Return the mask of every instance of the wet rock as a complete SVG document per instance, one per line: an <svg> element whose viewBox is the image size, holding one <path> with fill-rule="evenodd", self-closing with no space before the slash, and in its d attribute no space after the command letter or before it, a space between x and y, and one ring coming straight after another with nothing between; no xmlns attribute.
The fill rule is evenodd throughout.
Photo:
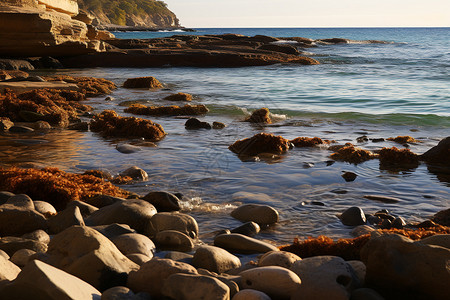
<svg viewBox="0 0 450 300"><path fill-rule="evenodd" d="M406 226L406 224L405 220L401 217L399 217L395 218L392 222L392 227L395 228L399 229L403 229L404 226Z"/></svg>
<svg viewBox="0 0 450 300"><path fill-rule="evenodd" d="M36 130L47 130L52 128L52 127L48 122L44 121L37 121L33 124L33 128Z"/></svg>
<svg viewBox="0 0 450 300"><path fill-rule="evenodd" d="M197 268L203 268L213 272L219 273L223 273L231 269L238 268L241 266L240 259L227 251L223 249L217 247L211 246L200 246L196 251L193 257L193 265Z"/></svg>
<svg viewBox="0 0 450 300"><path fill-rule="evenodd" d="M411 136L398 136L394 138L394 137L387 138L388 141L393 141L400 144L415 143L419 142Z"/></svg>
<svg viewBox="0 0 450 300"><path fill-rule="evenodd" d="M340 176L343 177L346 182L350 182L354 181L357 177L358 175L352 172L345 172Z"/></svg>
<svg viewBox="0 0 450 300"><path fill-rule="evenodd" d="M29 261L31 256L32 256L37 253L36 252L32 250L28 249L20 249L13 254L11 258L11 262L20 267L24 267Z"/></svg>
<svg viewBox="0 0 450 300"><path fill-rule="evenodd" d="M127 224L138 232L145 234L147 231L152 218L157 212L154 206L145 201L132 199L121 202L117 202L111 205L100 208L99 210L91 214L85 221L86 224L90 226L107 225L115 223L123 224Z"/></svg>
<svg viewBox="0 0 450 300"><path fill-rule="evenodd" d="M123 85L124 88L139 88L152 89L161 88L164 86L154 77L141 77L137 78L131 78L126 80Z"/></svg>
<svg viewBox="0 0 450 300"><path fill-rule="evenodd" d="M428 163L433 163L442 164L448 167L450 166L450 136L443 139L435 146L430 149L420 156L421 159Z"/></svg>
<svg viewBox="0 0 450 300"><path fill-rule="evenodd" d="M385 139L383 138L374 138L370 140L374 143L377 143L385 141Z"/></svg>
<svg viewBox="0 0 450 300"><path fill-rule="evenodd" d="M13 125L13 126L9 128L10 133L11 132L18 133L27 133L34 132L34 129L26 126L18 125Z"/></svg>
<svg viewBox="0 0 450 300"><path fill-rule="evenodd" d="M257 223L250 221L251 222L246 222L246 223L238 227L231 230L230 233L236 233L252 237L260 232L260 227Z"/></svg>
<svg viewBox="0 0 450 300"><path fill-rule="evenodd" d="M191 238L184 233L178 231L172 230L165 230L157 232L154 238L155 243L158 245L158 248L166 250L170 250L186 252L192 251L194 247L194 244Z"/></svg>
<svg viewBox="0 0 450 300"><path fill-rule="evenodd" d="M324 140L320 138L316 137L311 138L307 137L298 137L290 141L294 146L299 148L302 147L315 147L319 145L332 143L328 140Z"/></svg>
<svg viewBox="0 0 450 300"><path fill-rule="evenodd" d="M89 123L87 122L75 122L77 123L73 123L68 126L67 129L71 130L84 131L88 131L89 129Z"/></svg>
<svg viewBox="0 0 450 300"><path fill-rule="evenodd" d="M411 168L416 168L419 164L419 156L408 149L399 149L395 147L390 148L382 148L378 153L380 164L387 168L391 165L402 165Z"/></svg>
<svg viewBox="0 0 450 300"><path fill-rule="evenodd" d="M254 289L262 292L274 299L289 299L300 286L302 282L298 275L288 269L276 266L270 266L266 267L260 267L244 271L240 273L241 279L241 287L244 289Z"/></svg>
<svg viewBox="0 0 450 300"><path fill-rule="evenodd" d="M159 212L165 212L178 211L181 209L180 202L179 198L173 194L167 192L160 191L156 192L150 192L148 193L143 197L141 199L146 201L155 206L156 210Z"/></svg>
<svg viewBox="0 0 450 300"><path fill-rule="evenodd" d="M212 128L215 129L222 129L226 127L227 126L223 123L219 122L213 122Z"/></svg>
<svg viewBox="0 0 450 300"><path fill-rule="evenodd" d="M444 226L450 226L450 207L449 209L443 210L438 212L433 216L431 220L434 222Z"/></svg>
<svg viewBox="0 0 450 300"><path fill-rule="evenodd" d="M369 141L368 137L365 135L359 137L357 137L356 140L358 143L364 143Z"/></svg>
<svg viewBox="0 0 450 300"><path fill-rule="evenodd" d="M141 234L135 233L127 233L115 237L111 240L117 248L125 255L132 254L141 254L145 255L150 258L152 258L155 251L156 251L154 243L146 236Z"/></svg>
<svg viewBox="0 0 450 300"><path fill-rule="evenodd" d="M40 229L47 229L47 222L44 216L33 209L29 209L17 207L9 204L4 204L0 206L0 224L3 224L0 227L0 236L17 235L21 235ZM17 222L18 219L21 222Z"/></svg>
<svg viewBox="0 0 450 300"><path fill-rule="evenodd" d="M351 207L347 209L346 209L339 217L344 225L351 226L364 225L366 222L366 218L364 213L362 209L358 207Z"/></svg>
<svg viewBox="0 0 450 300"><path fill-rule="evenodd" d="M210 124L207 122L203 122L199 120L196 118L190 118L186 121L185 126L185 128L189 130L202 129L210 129L212 128Z"/></svg>
<svg viewBox="0 0 450 300"><path fill-rule="evenodd" d="M393 197L388 196L376 195L364 195L363 197L367 199L384 203L388 204L392 204L401 202L401 199Z"/></svg>
<svg viewBox="0 0 450 300"><path fill-rule="evenodd" d="M56 234L70 227L75 225L84 226L85 224L83 218L79 209L77 206L71 206L60 212L56 215L48 219L48 226L50 234Z"/></svg>
<svg viewBox="0 0 450 300"><path fill-rule="evenodd" d="M71 274L87 282L102 291L117 285L125 285L127 278L127 274L134 270L138 270L138 265L131 261L122 254L110 240L95 230L89 227L73 226L54 236L48 246L47 256L40 259Z"/></svg>
<svg viewBox="0 0 450 300"><path fill-rule="evenodd" d="M87 217L93 213L94 212L98 210L98 208L94 206L87 203L81 201L75 200L76 201L71 201L67 206L67 208L74 207L78 207L83 218Z"/></svg>
<svg viewBox="0 0 450 300"><path fill-rule="evenodd" d="M247 222L252 221L257 223L260 225L264 225L277 223L279 219L279 215L277 211L272 207L267 205L253 204L246 204L239 207L232 211L230 215L234 218L239 220L243 222Z"/></svg>
<svg viewBox="0 0 450 300"><path fill-rule="evenodd" d="M266 294L260 291L259 291L252 289L245 289L238 292L238 293L233 296L232 300L271 300L271 298Z"/></svg>
<svg viewBox="0 0 450 300"><path fill-rule="evenodd" d="M386 298L384 298L376 291L372 289L368 288L361 288L354 290L351 295L350 300L383 300Z"/></svg>
<svg viewBox="0 0 450 300"><path fill-rule="evenodd" d="M7 280L11 281L15 279L21 271L19 267L2 255L0 255L0 282L7 281ZM1 292L1 286L0 288L0 294Z"/></svg>
<svg viewBox="0 0 450 300"><path fill-rule="evenodd" d="M300 260L302 259L298 256L290 252L280 251L271 251L262 255L258 262L258 266L262 267L263 266L277 266L289 269L296 261Z"/></svg>
<svg viewBox="0 0 450 300"><path fill-rule="evenodd" d="M78 278L52 266L38 260L33 260L25 267L16 279L10 284L5 286L1 291L2 299L46 299L50 300L73 299L100 299L101 293L91 285Z"/></svg>
<svg viewBox="0 0 450 300"><path fill-rule="evenodd" d="M246 236L239 234L234 233L230 234L224 234L216 236L214 240L214 245L218 247L223 248L232 253L245 253L249 254L254 253L265 253L269 251L278 251L278 248L268 243Z"/></svg>
<svg viewBox="0 0 450 300"><path fill-rule="evenodd" d="M187 104L181 107L173 105L171 106L147 106L140 104L134 104L123 111L139 115L158 116L173 116L196 115L202 115L206 114L209 110L205 105L191 105Z"/></svg>
<svg viewBox="0 0 450 300"><path fill-rule="evenodd" d="M270 124L273 122L272 121L270 117L270 112L268 108L260 108L262 109L255 110L251 115L251 116L244 120L247 122L261 124Z"/></svg>
<svg viewBox="0 0 450 300"><path fill-rule="evenodd" d="M186 93L178 92L180 93L172 94L164 98L164 100L175 101L192 101L192 95Z"/></svg>
<svg viewBox="0 0 450 300"><path fill-rule="evenodd" d="M129 225L125 224L119 224L115 223L113 224L100 226L96 226L90 227L98 231L109 239L111 240L118 236L125 234L131 233L135 233L136 232L133 228L132 230Z"/></svg>
<svg viewBox="0 0 450 300"><path fill-rule="evenodd" d="M198 238L198 225L195 219L189 215L175 212L164 212L155 214L151 219L147 234L150 236L155 236L158 232L166 230L174 230L179 231L185 234L194 239Z"/></svg>
<svg viewBox="0 0 450 300"><path fill-rule="evenodd" d="M164 282L170 275L178 273L191 274L197 274L196 269L192 266L185 263L175 261L168 259L153 258L153 259L143 264L139 270L129 274L127 283L127 287L131 288L135 292L147 292L153 297L161 297L162 295L161 290Z"/></svg>
<svg viewBox="0 0 450 300"><path fill-rule="evenodd" d="M261 153L265 153L280 154L286 152L290 147L289 141L285 139L280 136L276 136L272 134L263 133L259 133L250 138L239 140L229 146L229 150L239 155L243 155L252 156L257 155Z"/></svg>
<svg viewBox="0 0 450 300"><path fill-rule="evenodd" d="M391 221L388 219L383 219L381 223L380 225L379 223L379 228L384 229L391 229L392 227L392 221Z"/></svg>
<svg viewBox="0 0 450 300"><path fill-rule="evenodd" d="M321 39L316 41L320 42L324 42L330 44L345 44L349 43L349 41L348 39L340 38L330 38L328 39Z"/></svg>
<svg viewBox="0 0 450 300"><path fill-rule="evenodd" d="M426 245L420 242L415 242L405 237L394 234L384 234L380 236L374 235L371 238L361 250L361 258L367 267L366 280L367 285L373 287L389 296L388 298L395 297L400 295L405 298L414 299L445 299L448 295L446 290L450 281L450 273L448 269L448 263L450 260L450 250L442 247Z"/></svg>
<svg viewBox="0 0 450 300"><path fill-rule="evenodd" d="M140 168L136 166L133 166L129 168L120 173L119 175L123 177L127 176L130 177L135 180L145 181L148 180L148 176L147 172Z"/></svg>
<svg viewBox="0 0 450 300"><path fill-rule="evenodd" d="M230 290L227 285L214 277L189 274L173 274L167 278L164 282L162 290L162 294L167 297L174 299L197 300L197 299L214 300L225 300L230 299Z"/></svg>
<svg viewBox="0 0 450 300"><path fill-rule="evenodd" d="M345 146L339 149L329 157L333 158L331 159L344 161L356 164L375 158L376 156L371 152L370 151L355 147L353 145L351 146Z"/></svg>
<svg viewBox="0 0 450 300"><path fill-rule="evenodd" d="M291 268L302 280L302 284L295 294L291 299L295 300L308 299L323 299L348 300L350 295L351 291L360 285L356 276L353 270L342 258L334 256L318 256L311 257L295 262Z"/></svg>
<svg viewBox="0 0 450 300"><path fill-rule="evenodd" d="M119 144L116 146L116 150L120 152L125 154L129 154L138 152L142 150L140 147L134 145L128 144Z"/></svg>
<svg viewBox="0 0 450 300"><path fill-rule="evenodd" d="M109 137L113 136L120 137L141 137L149 140L150 141L158 141L165 137L166 134L162 126L149 120L132 117L121 117L115 112L111 110L106 110L94 117L90 124L91 131L100 133L104 136Z"/></svg>
<svg viewBox="0 0 450 300"><path fill-rule="evenodd" d="M8 236L0 239L0 249L4 251L10 256L11 256L17 251L21 249L28 249L32 250L36 252L46 252L47 250L47 244L43 243L39 241L17 237Z"/></svg>
<svg viewBox="0 0 450 300"><path fill-rule="evenodd" d="M295 55L299 55L300 53L297 48L291 45L285 44L264 44L257 48L260 50L264 50L278 52Z"/></svg>

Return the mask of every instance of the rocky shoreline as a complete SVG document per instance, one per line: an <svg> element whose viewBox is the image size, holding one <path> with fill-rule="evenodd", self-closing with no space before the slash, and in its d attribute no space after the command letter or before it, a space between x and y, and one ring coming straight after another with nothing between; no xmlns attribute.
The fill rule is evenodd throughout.
<svg viewBox="0 0 450 300"><path fill-rule="evenodd" d="M352 227L355 238L335 241L323 236L303 241L295 240L292 245L278 245L260 238L260 234L278 223L280 212L266 204L244 204L232 210L230 216L243 224L214 233L213 241L207 244L199 238L201 230L194 218L182 211L183 203L189 201L181 192L176 194L163 191L151 191L142 196L125 191L126 183L152 180L144 170L136 166L122 171L116 178L97 169L80 174L67 173L54 168L24 167L4 167L0 169L0 267L0 299L235 299L353 299L445 299L447 286L450 281L449 209L439 212L432 219L413 224L384 210L368 213L357 207L348 207L339 217L343 225ZM122 117L114 111L105 111L97 115L88 114L92 108L79 102L87 97L106 95L117 86L104 79L53 76L41 78L43 83L56 81L75 84L77 91L33 90L23 93L8 90L0 95L1 129L6 132L33 132L53 127L95 131L105 138L133 134L148 140L159 141L167 136L162 126L149 120L135 117ZM381 164L408 169L411 163L450 168L450 137L443 139L439 144L419 156L406 149L387 148L372 152L352 145L338 145L332 140L302 137L291 140L261 132L250 138L238 141L229 148L245 161L259 156L269 160L284 154L293 147L315 147L330 152L330 159L360 163L367 159L379 159ZM157 89L163 86L154 77L127 79L124 88ZM244 121L261 126L272 123L269 110L264 108L256 111ZM187 106L157 107L158 114L186 116ZM186 122L186 129L212 129L211 124L190 118ZM418 142L411 137L399 136L386 139L400 146ZM367 199L387 203L400 200L393 197L367 195ZM181 93L172 95L173 101L189 102L193 98ZM6 76L26 76L22 73L5 72ZM82 116L93 120L87 122L80 121Z"/></svg>

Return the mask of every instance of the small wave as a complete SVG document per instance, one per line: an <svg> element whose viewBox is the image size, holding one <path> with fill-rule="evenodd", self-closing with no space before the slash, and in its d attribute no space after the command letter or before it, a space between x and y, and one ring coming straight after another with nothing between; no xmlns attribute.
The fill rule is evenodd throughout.
<svg viewBox="0 0 450 300"><path fill-rule="evenodd" d="M270 43L272 44L288 44L297 45L298 43L297 41L289 40L280 40L276 41Z"/></svg>
<svg viewBox="0 0 450 300"><path fill-rule="evenodd" d="M163 33L172 32L184 32L186 31L179 29L175 29L177 30L160 30L156 32L160 32Z"/></svg>

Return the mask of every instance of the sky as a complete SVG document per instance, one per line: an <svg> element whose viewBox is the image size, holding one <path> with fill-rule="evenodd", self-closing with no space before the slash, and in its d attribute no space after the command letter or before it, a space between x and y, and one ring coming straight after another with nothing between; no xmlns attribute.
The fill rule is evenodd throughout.
<svg viewBox="0 0 450 300"><path fill-rule="evenodd" d="M165 0L169 7L179 18L183 26L192 28L229 27L450 27L450 0L313 0L308 1L296 0L191 0Z"/></svg>

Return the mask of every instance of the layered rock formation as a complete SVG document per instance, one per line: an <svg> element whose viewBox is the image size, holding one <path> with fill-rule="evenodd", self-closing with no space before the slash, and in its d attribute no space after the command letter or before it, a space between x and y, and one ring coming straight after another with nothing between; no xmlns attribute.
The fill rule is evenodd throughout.
<svg viewBox="0 0 450 300"><path fill-rule="evenodd" d="M104 50L104 44L98 40L99 34L90 34L86 23L73 19L78 13L78 5L76 1L72 0L8 0L0 2L0 55L13 57L22 56L61 56L82 54L100 51Z"/></svg>

